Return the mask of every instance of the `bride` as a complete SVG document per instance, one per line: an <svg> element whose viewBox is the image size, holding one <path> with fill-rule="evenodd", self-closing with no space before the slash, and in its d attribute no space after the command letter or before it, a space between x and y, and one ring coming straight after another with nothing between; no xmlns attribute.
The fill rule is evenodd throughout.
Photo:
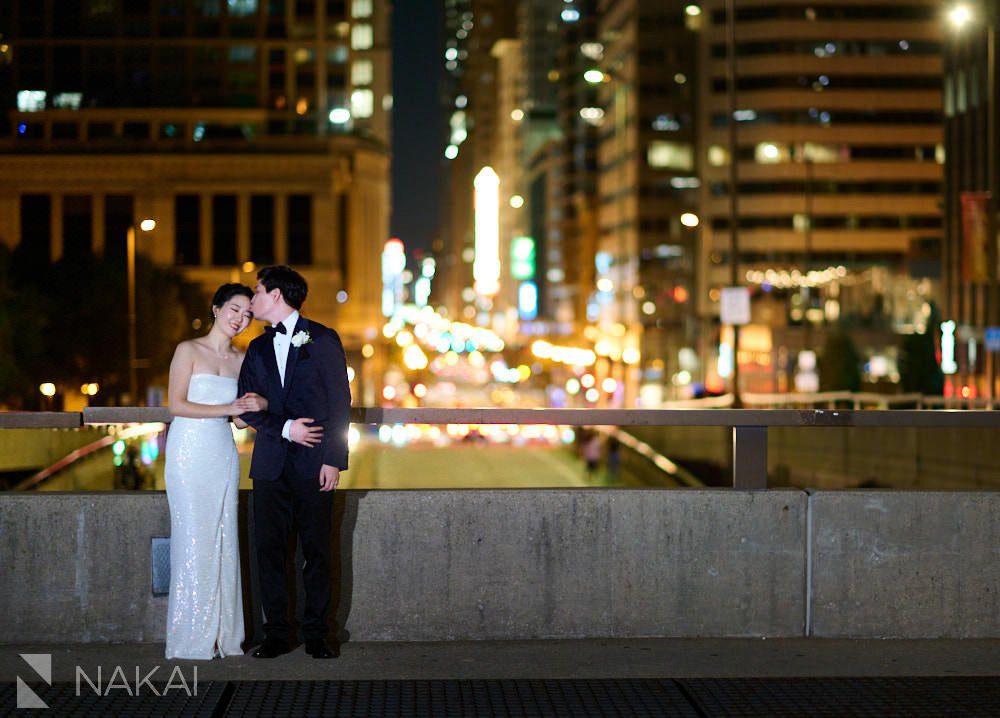
<svg viewBox="0 0 1000 718"><path fill-rule="evenodd" d="M252 317L250 310L251 289L241 284L223 284L216 292L212 301L214 321L207 335L178 344L171 363L168 389L169 405L174 418L169 430L166 449L165 478L171 520L170 581L166 635L166 659L201 659L240 655L244 632L238 545L237 502L240 471L239 460L228 418L245 412L266 410L267 401L254 393L237 398L237 382L244 354L231 345L232 339L246 329Z"/></svg>

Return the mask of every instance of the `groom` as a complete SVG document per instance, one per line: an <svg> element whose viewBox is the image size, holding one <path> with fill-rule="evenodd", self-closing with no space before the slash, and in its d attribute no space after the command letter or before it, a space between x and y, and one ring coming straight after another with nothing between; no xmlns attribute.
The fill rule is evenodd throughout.
<svg viewBox="0 0 1000 718"><path fill-rule="evenodd" d="M298 314L307 294L306 280L287 265L260 269L250 306L255 318L272 324L249 345L239 378L239 393L257 392L270 402L265 411L241 414L242 419L257 430L249 475L253 481L253 513L262 602L265 622L265 639L252 655L258 658L273 658L290 651L290 632L287 615L288 595L285 569L293 520L297 525L305 562L302 570L306 595L302 629L307 653L314 658L333 658L340 654L336 643L328 644L326 618L331 598L330 554L333 496L341 472L348 468L347 437L351 402L344 349L336 332Z"/></svg>

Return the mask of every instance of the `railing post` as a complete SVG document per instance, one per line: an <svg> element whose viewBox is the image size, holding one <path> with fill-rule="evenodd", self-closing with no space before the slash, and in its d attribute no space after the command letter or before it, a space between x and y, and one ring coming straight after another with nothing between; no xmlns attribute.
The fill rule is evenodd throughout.
<svg viewBox="0 0 1000 718"><path fill-rule="evenodd" d="M731 465L733 488L740 489L767 489L767 435L768 431L766 426L733 426L732 431L732 444Z"/></svg>

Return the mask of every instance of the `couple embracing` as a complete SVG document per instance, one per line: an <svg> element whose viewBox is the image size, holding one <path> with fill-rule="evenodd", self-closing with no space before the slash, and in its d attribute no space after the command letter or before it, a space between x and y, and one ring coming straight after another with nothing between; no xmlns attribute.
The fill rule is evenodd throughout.
<svg viewBox="0 0 1000 718"><path fill-rule="evenodd" d="M285 265L261 269L254 290L239 284L222 285L212 300L213 325L205 336L179 344L170 367L169 402L174 417L167 439L165 478L171 519L171 577L166 635L166 658L203 659L241 654L244 635L238 541L237 506L240 467L229 421L257 430L249 475L253 481L253 518L265 637L252 656L271 659L291 650L286 569L290 534L296 525L305 561L302 570L306 596L302 629L306 652L317 659L339 656L337 644L328 642L327 614L331 602L330 547L334 490L347 467L350 397L344 349L336 332L299 314L308 290L304 277ZM246 329L252 319L269 322L264 334L251 341L245 355L232 345L232 339Z"/></svg>

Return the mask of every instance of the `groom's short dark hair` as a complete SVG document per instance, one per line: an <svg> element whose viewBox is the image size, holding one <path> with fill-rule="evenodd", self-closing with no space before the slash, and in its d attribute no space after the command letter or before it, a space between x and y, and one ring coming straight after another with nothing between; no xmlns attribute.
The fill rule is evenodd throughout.
<svg viewBox="0 0 1000 718"><path fill-rule="evenodd" d="M308 286L306 281L298 272L286 265L263 267L256 276L267 292L279 289L284 300L287 304L297 310L301 309L308 292Z"/></svg>

